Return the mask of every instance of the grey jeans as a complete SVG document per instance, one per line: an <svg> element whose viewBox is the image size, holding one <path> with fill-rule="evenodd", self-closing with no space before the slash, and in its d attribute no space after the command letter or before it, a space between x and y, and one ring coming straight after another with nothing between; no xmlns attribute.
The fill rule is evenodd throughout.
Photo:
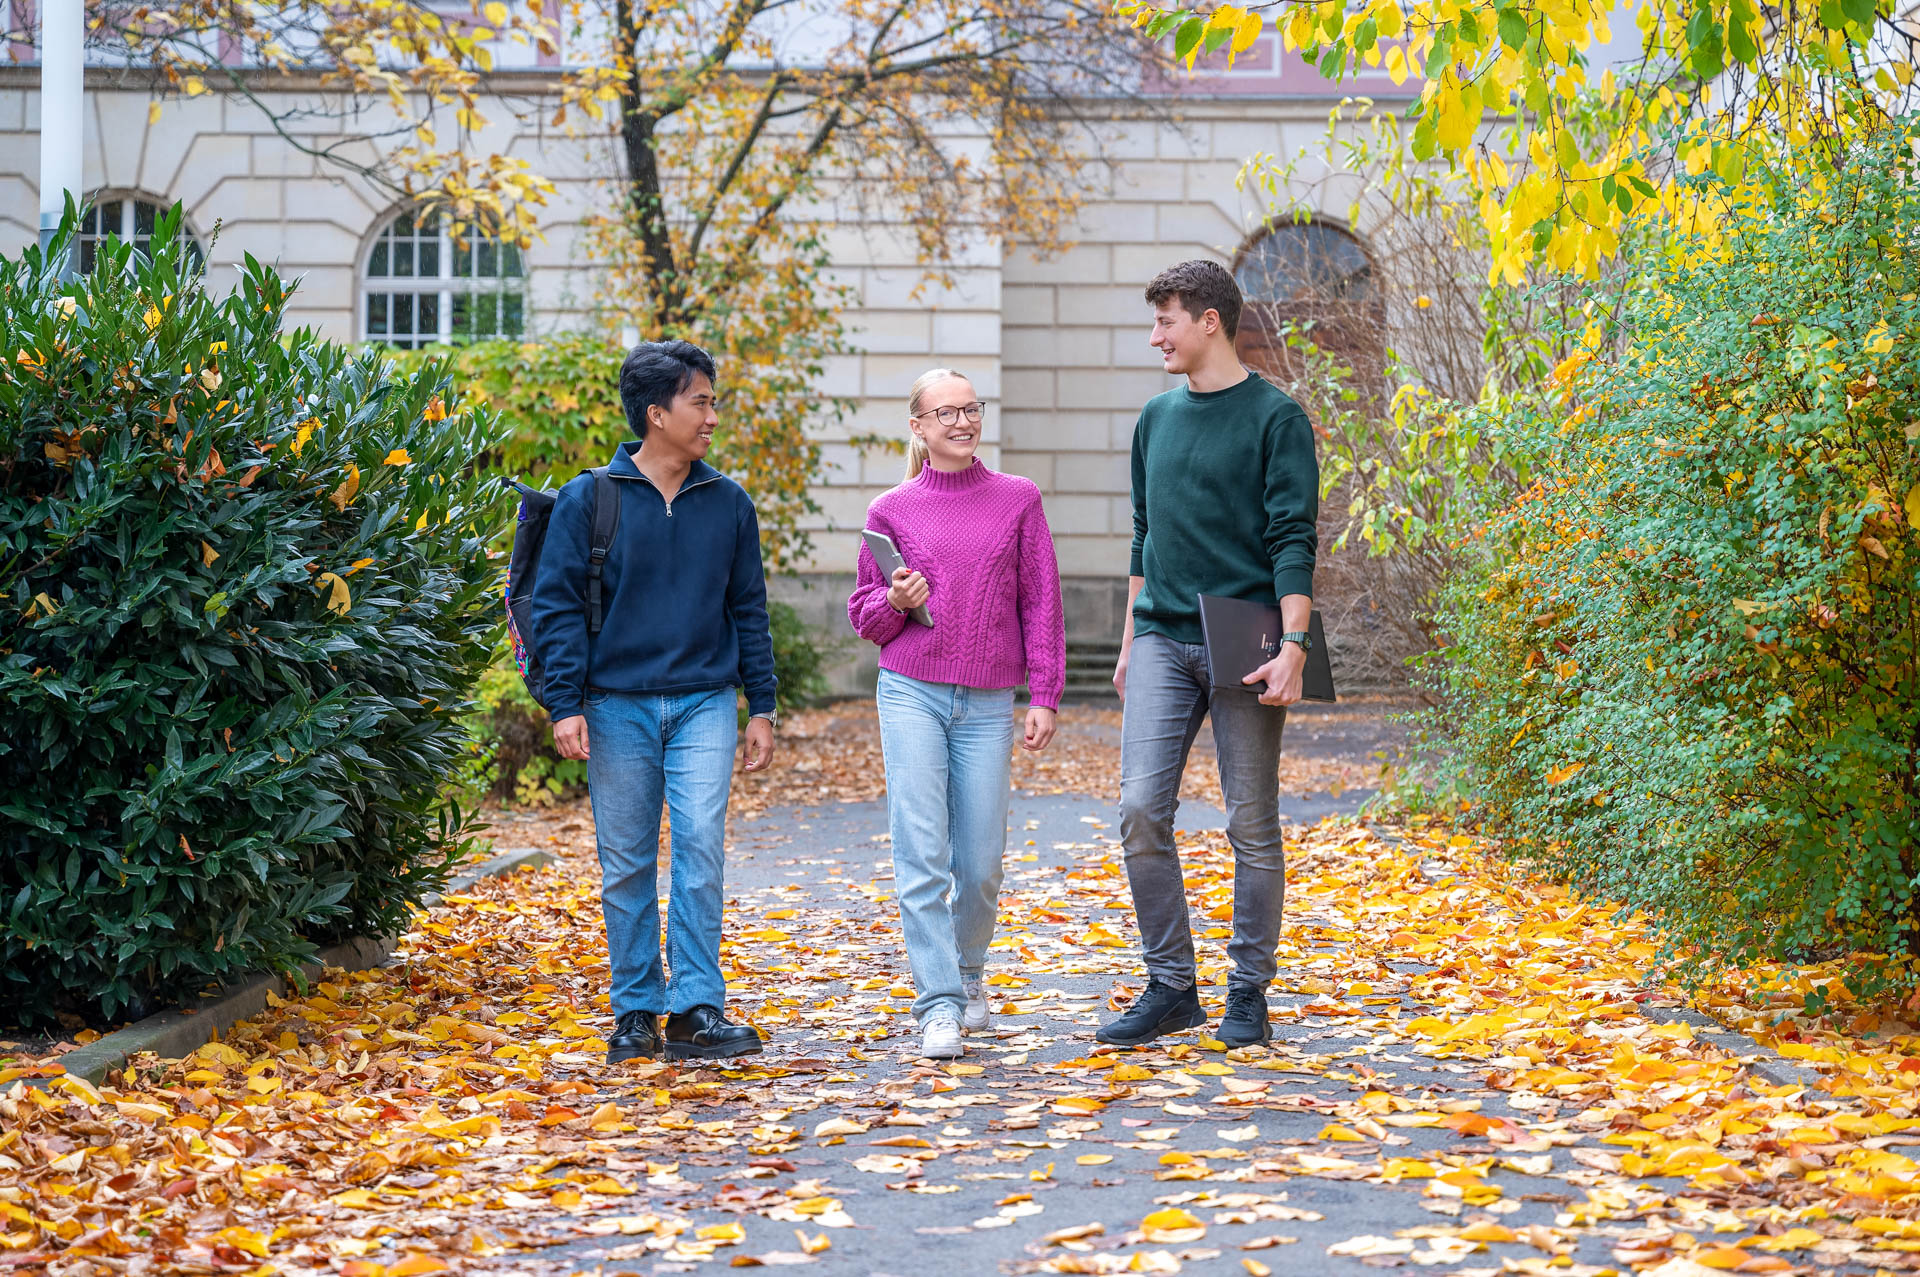
<svg viewBox="0 0 1920 1277"><path fill-rule="evenodd" d="M1260 704L1255 695L1212 690L1204 647L1149 633L1136 636L1131 645L1125 687L1121 756L1121 833L1126 867L1149 976L1176 988L1190 988L1196 981L1196 964L1181 867L1172 832L1179 789L1191 745L1211 708L1230 843L1234 851L1233 934L1228 948L1234 984L1267 985L1276 973L1275 953L1284 909L1285 859L1278 803L1278 762L1286 711Z"/></svg>

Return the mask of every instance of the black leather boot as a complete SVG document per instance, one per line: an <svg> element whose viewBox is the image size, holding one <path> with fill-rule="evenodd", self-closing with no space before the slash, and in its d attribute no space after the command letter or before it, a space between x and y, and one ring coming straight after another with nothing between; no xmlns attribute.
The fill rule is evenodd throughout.
<svg viewBox="0 0 1920 1277"><path fill-rule="evenodd" d="M613 1034L608 1039L607 1063L612 1064L636 1058L657 1059L663 1052L663 1042L658 1024L658 1018L654 1013L642 1011L630 1011L619 1015Z"/></svg>
<svg viewBox="0 0 1920 1277"><path fill-rule="evenodd" d="M729 1022L718 1008L701 1005L668 1017L665 1032L667 1058L671 1060L694 1058L714 1059L740 1056L761 1052L761 1037L753 1027Z"/></svg>

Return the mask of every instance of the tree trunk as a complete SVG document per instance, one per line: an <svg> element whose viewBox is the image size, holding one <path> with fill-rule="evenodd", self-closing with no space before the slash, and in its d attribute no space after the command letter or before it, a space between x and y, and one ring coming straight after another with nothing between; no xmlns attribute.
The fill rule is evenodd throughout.
<svg viewBox="0 0 1920 1277"><path fill-rule="evenodd" d="M657 320L665 327L678 327L684 320L685 285L680 276L667 221L654 133L657 118L647 110L638 57L633 56L641 33L631 0L616 0L615 17L617 48L628 64L627 92L622 108L622 135L628 191L626 216L647 257L647 268L658 306Z"/></svg>

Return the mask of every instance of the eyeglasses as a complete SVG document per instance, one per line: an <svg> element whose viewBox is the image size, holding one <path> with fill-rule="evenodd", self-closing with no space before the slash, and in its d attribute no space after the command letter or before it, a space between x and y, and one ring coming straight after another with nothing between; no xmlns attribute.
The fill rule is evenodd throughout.
<svg viewBox="0 0 1920 1277"><path fill-rule="evenodd" d="M963 414L967 422L977 424L982 420L985 406L982 401L975 401L958 407L945 405L912 415L911 419L918 419L932 414L942 426L951 427L958 424Z"/></svg>

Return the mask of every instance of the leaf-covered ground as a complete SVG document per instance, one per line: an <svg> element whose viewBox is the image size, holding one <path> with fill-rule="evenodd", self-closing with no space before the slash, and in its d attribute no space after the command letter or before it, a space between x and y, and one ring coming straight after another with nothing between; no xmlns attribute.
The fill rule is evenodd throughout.
<svg viewBox="0 0 1920 1277"><path fill-rule="evenodd" d="M1140 982L1110 802L1042 791L1018 799L993 974L995 1025L955 1064L917 1061L880 804L853 790L858 767L822 766L825 794L801 808L744 785L734 832L725 953L733 1006L771 1036L767 1052L734 1068L603 1067L606 972L589 817L580 807L509 827L555 848L557 865L486 884L420 915L392 969L338 976L179 1063L144 1062L101 1089L57 1076L43 1092L0 1070L0 1266L55 1272L641 1273L810 1264L822 1273L1021 1272L1357 1273L1377 1266L1464 1273L1904 1272L1920 1265L1920 1165L1909 1158L1920 1063L1911 1029L1895 1022L1768 1026L1783 1007L1719 1007L1827 1072L1825 1093L1771 1085L1662 1009L1676 1000L1647 983L1648 937L1547 885L1523 880L1470 838L1431 824L1389 827L1336 816L1294 831L1274 1047L1233 1053L1195 1032L1134 1052L1099 1047L1090 1033ZM1192 806L1181 838L1209 1002L1222 996L1231 860L1214 810ZM1105 793L1117 769L1109 747L1085 742L1033 787ZM812 747L792 741L785 762L804 764ZM837 730L857 756L857 723Z"/></svg>

